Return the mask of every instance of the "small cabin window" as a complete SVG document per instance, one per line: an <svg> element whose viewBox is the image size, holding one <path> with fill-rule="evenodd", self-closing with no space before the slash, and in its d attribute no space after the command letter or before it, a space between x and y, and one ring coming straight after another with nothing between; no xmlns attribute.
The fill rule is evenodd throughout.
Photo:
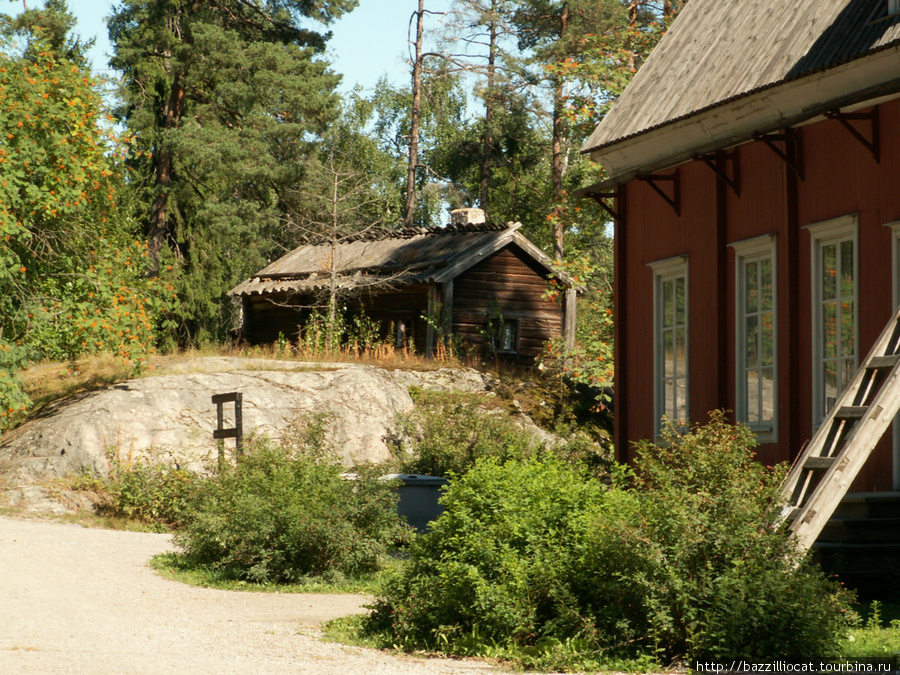
<svg viewBox="0 0 900 675"><path fill-rule="evenodd" d="M499 324L488 322L488 329L491 333L490 338L491 347L498 353L518 353L518 320L503 317Z"/></svg>
<svg viewBox="0 0 900 675"><path fill-rule="evenodd" d="M407 332L407 326L406 322L402 320L398 320L395 324L395 349L403 349L407 344L408 335Z"/></svg>
<svg viewBox="0 0 900 675"><path fill-rule="evenodd" d="M517 339L517 321L509 319L507 319L502 326L500 337L500 351L509 352L513 352L517 351L516 347Z"/></svg>
<svg viewBox="0 0 900 675"><path fill-rule="evenodd" d="M888 15L892 15L900 13L900 0L887 0L888 11Z"/></svg>

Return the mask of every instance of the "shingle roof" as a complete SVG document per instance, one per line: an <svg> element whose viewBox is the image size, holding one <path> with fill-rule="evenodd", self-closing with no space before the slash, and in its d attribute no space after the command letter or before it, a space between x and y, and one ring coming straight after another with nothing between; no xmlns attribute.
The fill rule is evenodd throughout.
<svg viewBox="0 0 900 675"><path fill-rule="evenodd" d="M330 282L331 261L333 256L341 287L363 286L389 278L399 283L438 283L446 281L512 242L525 251L530 257L549 270L551 263L547 256L518 232L521 223L510 223L506 225L460 225L437 228L409 228L350 239L334 247L324 241L298 247L229 291L230 295L242 296L282 292L305 292L328 286Z"/></svg>
<svg viewBox="0 0 900 675"><path fill-rule="evenodd" d="M760 91L828 69L877 52L900 43L900 18L887 16L887 0L690 0L631 83L583 146L582 152L600 149Z"/></svg>

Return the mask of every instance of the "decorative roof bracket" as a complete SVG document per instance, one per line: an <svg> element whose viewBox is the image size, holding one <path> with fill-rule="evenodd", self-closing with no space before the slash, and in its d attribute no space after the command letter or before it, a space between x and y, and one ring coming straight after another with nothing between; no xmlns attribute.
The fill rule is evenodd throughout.
<svg viewBox="0 0 900 675"><path fill-rule="evenodd" d="M878 111L877 107L866 113L843 113L839 111L825 113L826 118L838 121L846 129L871 153L876 163L880 163L880 127ZM850 123L852 121L868 121L870 124L871 140L865 138L855 126Z"/></svg>
<svg viewBox="0 0 900 675"><path fill-rule="evenodd" d="M736 197L740 197L740 178L738 154L735 150L731 152L720 152L695 156L694 159L704 162L732 191ZM730 178L726 171L721 167L719 162L732 162L732 175Z"/></svg>
<svg viewBox="0 0 900 675"><path fill-rule="evenodd" d="M681 213L680 184L678 168L672 174L659 176L655 175L651 175L637 176L638 179L644 181L672 207L676 215L680 217ZM671 198L657 183L661 182L671 182L673 187L673 195Z"/></svg>
<svg viewBox="0 0 900 675"><path fill-rule="evenodd" d="M804 180L802 162L800 156L800 151L798 133L794 130L789 128L781 133L759 134L752 134L753 140L760 141L764 143L790 167L800 180ZM785 142L785 151L783 151L775 145L776 140Z"/></svg>
<svg viewBox="0 0 900 675"><path fill-rule="evenodd" d="M602 208L616 221L617 221L621 218L615 208L608 205L605 200L608 199L613 199L617 196L617 192L597 192L595 193L589 193L589 197L591 198Z"/></svg>

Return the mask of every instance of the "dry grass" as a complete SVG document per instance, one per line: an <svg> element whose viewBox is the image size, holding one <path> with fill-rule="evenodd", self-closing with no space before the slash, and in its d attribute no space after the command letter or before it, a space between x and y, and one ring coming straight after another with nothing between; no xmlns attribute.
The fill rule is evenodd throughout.
<svg viewBox="0 0 900 675"><path fill-rule="evenodd" d="M296 364L296 369L318 368L313 364L344 363L359 363L389 369L433 370L443 367L476 367L472 359L461 360L450 354L441 345L432 360L406 349L396 349L388 344L379 344L370 349L353 349L345 347L338 351L325 353L299 349L291 344L280 349L274 344L260 346L220 347L206 347L151 357L143 370L136 374L130 366L111 354L102 354L83 357L75 361L38 363L19 373L25 384L26 392L34 404L29 414L54 401L80 393L100 389L131 378L158 375L173 371L190 372L205 370L200 359L211 357L226 357L250 359L274 360ZM259 370L264 366L258 363L248 363L240 369Z"/></svg>

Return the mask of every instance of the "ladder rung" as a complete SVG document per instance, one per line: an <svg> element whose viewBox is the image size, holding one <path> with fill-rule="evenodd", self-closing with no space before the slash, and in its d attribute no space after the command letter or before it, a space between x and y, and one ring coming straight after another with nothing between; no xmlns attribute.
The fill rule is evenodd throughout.
<svg viewBox="0 0 900 675"><path fill-rule="evenodd" d="M804 464L803 468L807 470L826 470L834 464L836 458L832 457L808 457Z"/></svg>
<svg viewBox="0 0 900 675"><path fill-rule="evenodd" d="M888 369L893 368L900 359L900 355L894 354L896 355L877 356L872 358L866 366L868 370Z"/></svg>
<svg viewBox="0 0 900 675"><path fill-rule="evenodd" d="M835 419L844 420L857 420L863 417L868 408L867 406L843 406L835 413Z"/></svg>

